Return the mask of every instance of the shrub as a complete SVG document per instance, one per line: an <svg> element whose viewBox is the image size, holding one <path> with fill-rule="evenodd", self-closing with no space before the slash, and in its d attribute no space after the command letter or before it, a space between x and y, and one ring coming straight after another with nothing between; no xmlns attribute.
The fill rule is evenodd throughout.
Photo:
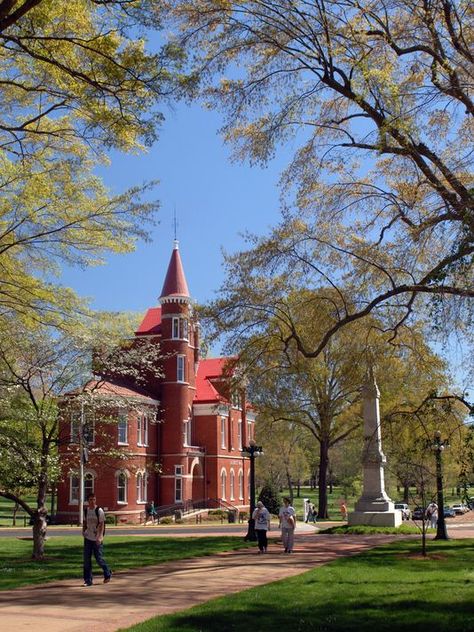
<svg viewBox="0 0 474 632"><path fill-rule="evenodd" d="M276 486L270 483L266 483L262 488L259 495L258 500L261 501L271 514L278 515L281 503L280 495Z"/></svg>

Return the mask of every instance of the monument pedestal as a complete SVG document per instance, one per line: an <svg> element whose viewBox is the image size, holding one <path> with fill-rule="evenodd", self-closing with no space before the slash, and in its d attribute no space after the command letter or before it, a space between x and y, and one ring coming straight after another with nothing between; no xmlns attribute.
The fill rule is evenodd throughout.
<svg viewBox="0 0 474 632"><path fill-rule="evenodd" d="M363 459L363 493L355 506L355 511L348 515L348 526L360 525L396 527L402 525L402 511L394 509L394 504L385 492L384 473L386 458L382 451L379 405L379 398L380 394L371 369L367 382L363 389L364 444Z"/></svg>
<svg viewBox="0 0 474 632"><path fill-rule="evenodd" d="M351 526L360 525L390 527L399 527L402 523L402 515L400 510L392 510L394 511L374 512L366 511L368 512L357 511L351 512L348 517L348 525Z"/></svg>

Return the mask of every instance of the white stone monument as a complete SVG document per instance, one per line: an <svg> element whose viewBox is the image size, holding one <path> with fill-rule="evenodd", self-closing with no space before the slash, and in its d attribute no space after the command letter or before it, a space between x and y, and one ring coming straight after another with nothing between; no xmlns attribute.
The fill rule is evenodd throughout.
<svg viewBox="0 0 474 632"><path fill-rule="evenodd" d="M402 522L402 511L394 509L394 504L385 492L384 481L384 469L386 462L386 458L382 451L379 404L380 393L377 386L372 368L370 368L367 380L362 390L363 402L364 434L364 446L362 459L363 467L363 491L362 495L355 505L355 511L348 515L348 525L366 525L396 527L400 526Z"/></svg>

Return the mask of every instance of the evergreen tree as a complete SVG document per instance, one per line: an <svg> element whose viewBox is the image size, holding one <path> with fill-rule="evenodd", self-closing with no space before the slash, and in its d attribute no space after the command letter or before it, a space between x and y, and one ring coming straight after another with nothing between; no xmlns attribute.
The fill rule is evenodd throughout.
<svg viewBox="0 0 474 632"><path fill-rule="evenodd" d="M268 482L262 487L259 495L258 500L261 501L271 514L278 515L281 503L280 495L277 488L272 483Z"/></svg>

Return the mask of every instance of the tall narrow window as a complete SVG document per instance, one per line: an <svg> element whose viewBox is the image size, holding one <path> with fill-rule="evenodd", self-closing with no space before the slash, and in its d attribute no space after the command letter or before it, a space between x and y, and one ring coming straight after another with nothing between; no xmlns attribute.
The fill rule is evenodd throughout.
<svg viewBox="0 0 474 632"><path fill-rule="evenodd" d="M186 356L184 355L178 355L177 358L177 381L180 382L185 382L185 364Z"/></svg>
<svg viewBox="0 0 474 632"><path fill-rule="evenodd" d="M74 473L69 475L70 485L69 504L77 504L79 501L79 491L80 483L78 474ZM88 495L94 492L94 477L92 473L86 472L84 476L84 499L87 499Z"/></svg>
<svg viewBox="0 0 474 632"><path fill-rule="evenodd" d="M251 422L247 422L247 443L248 443L253 439L252 434L252 424Z"/></svg>
<svg viewBox="0 0 474 632"><path fill-rule="evenodd" d="M221 475L221 497L224 501L226 498L226 489L227 475L225 470L222 470Z"/></svg>
<svg viewBox="0 0 474 632"><path fill-rule="evenodd" d="M126 412L119 412L118 419L118 444L128 444L128 420Z"/></svg>
<svg viewBox="0 0 474 632"><path fill-rule="evenodd" d="M241 450L242 450L243 445L242 442L242 420L238 420L237 429L237 433L238 449Z"/></svg>
<svg viewBox="0 0 474 632"><path fill-rule="evenodd" d="M235 490L235 475L234 470L231 470L230 473L230 500L234 500Z"/></svg>
<svg viewBox="0 0 474 632"><path fill-rule="evenodd" d="M183 478L182 480L183 472L183 466L177 465L175 467L175 502L181 502L183 499Z"/></svg>
<svg viewBox="0 0 474 632"><path fill-rule="evenodd" d="M186 446L191 446L192 444L192 421L190 417L189 419L183 421L183 445Z"/></svg>
<svg viewBox="0 0 474 632"><path fill-rule="evenodd" d="M123 472L119 472L117 479L117 499L118 503L123 504L127 504L127 475Z"/></svg>
<svg viewBox="0 0 474 632"><path fill-rule="evenodd" d="M226 448L226 419L223 417L221 417L221 448Z"/></svg>
<svg viewBox="0 0 474 632"><path fill-rule="evenodd" d="M140 413L137 420L137 446L148 446L149 428L149 419L147 413Z"/></svg>
<svg viewBox="0 0 474 632"><path fill-rule="evenodd" d="M147 488L148 474L139 472L136 478L136 495L138 503L147 503Z"/></svg>
<svg viewBox="0 0 474 632"><path fill-rule="evenodd" d="M83 429L83 433L84 441L90 444L94 444L95 428L95 420L92 413L83 413L80 411L75 411L71 413L70 432L70 443L79 443L80 439L81 426Z"/></svg>
<svg viewBox="0 0 474 632"><path fill-rule="evenodd" d="M172 320L172 338L175 339L179 339L180 337L180 330L179 332L180 326L180 319L177 317L173 317Z"/></svg>
<svg viewBox="0 0 474 632"><path fill-rule="evenodd" d="M244 483L243 478L243 472L244 471L240 470L238 475L239 493L239 499L242 500L243 500Z"/></svg>
<svg viewBox="0 0 474 632"><path fill-rule="evenodd" d="M81 414L78 410L71 413L70 430L70 443L79 443L79 436L81 424Z"/></svg>

